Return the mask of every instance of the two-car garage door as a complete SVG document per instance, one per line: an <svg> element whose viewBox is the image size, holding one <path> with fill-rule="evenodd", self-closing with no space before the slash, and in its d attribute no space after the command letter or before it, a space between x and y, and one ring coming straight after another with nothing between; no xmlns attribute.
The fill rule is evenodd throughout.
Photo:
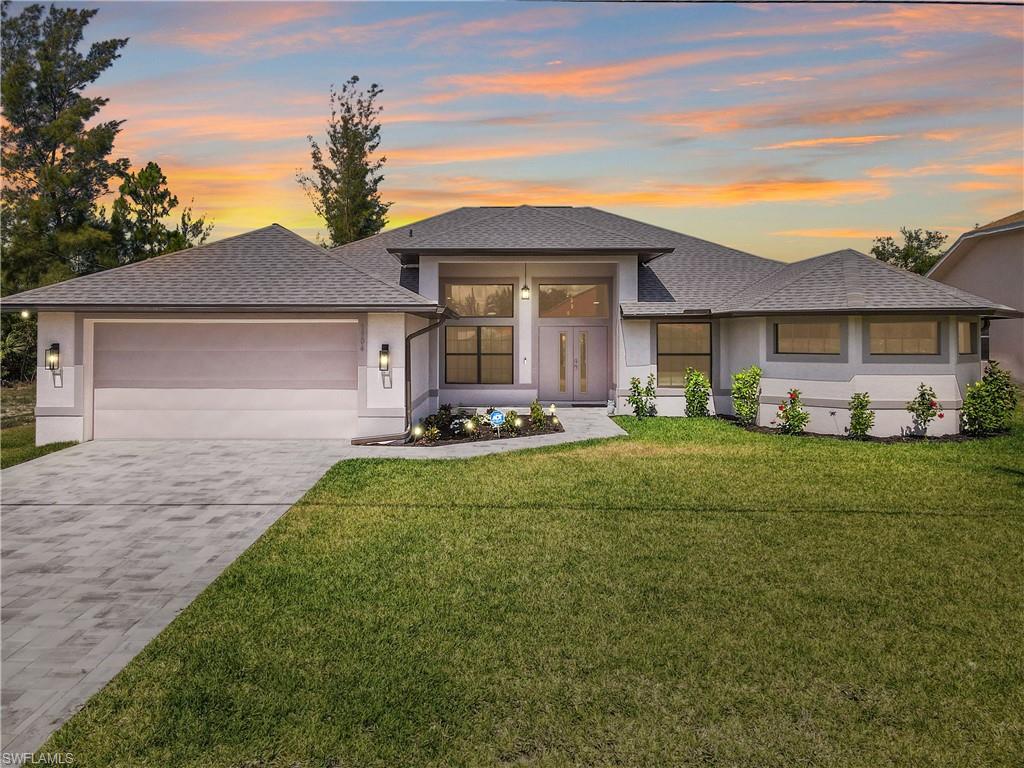
<svg viewBox="0 0 1024 768"><path fill-rule="evenodd" d="M343 438L355 436L357 424L357 385L360 332L357 321L300 321L95 322L93 336L93 430L95 438Z"/></svg>

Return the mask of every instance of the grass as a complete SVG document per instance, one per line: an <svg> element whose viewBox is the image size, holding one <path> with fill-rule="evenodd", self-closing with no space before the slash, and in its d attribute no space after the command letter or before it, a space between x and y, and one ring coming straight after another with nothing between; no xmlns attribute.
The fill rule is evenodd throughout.
<svg viewBox="0 0 1024 768"><path fill-rule="evenodd" d="M62 442L39 446L35 446L35 428L34 419L35 397L35 382L3 387L0 393L0 468L6 468L73 445L73 442Z"/></svg>
<svg viewBox="0 0 1024 768"><path fill-rule="evenodd" d="M128 766L795 766L990 766L1019 764L1024 732L1024 429L1020 419L1011 435L976 442L882 445L752 434L717 420L621 420L628 438L453 462L350 461L339 464L52 738L45 749L73 752L79 765Z"/></svg>

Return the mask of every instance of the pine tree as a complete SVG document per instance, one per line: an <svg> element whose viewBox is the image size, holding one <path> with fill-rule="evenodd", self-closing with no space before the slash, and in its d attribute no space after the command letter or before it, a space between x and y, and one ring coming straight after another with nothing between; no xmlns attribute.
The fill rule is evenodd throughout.
<svg viewBox="0 0 1024 768"><path fill-rule="evenodd" d="M4 178L0 240L4 253L1 290L5 294L110 266L114 260L111 237L95 201L108 191L111 180L127 171L128 159L111 159L114 141L123 121L100 121L89 126L109 100L82 94L119 56L128 39L111 39L92 43L84 54L80 50L84 30L97 11L32 4L12 16L8 1L2 6L2 57L4 64L0 85L4 122L2 134Z"/></svg>
<svg viewBox="0 0 1024 768"><path fill-rule="evenodd" d="M298 172L297 179L311 200L316 212L326 223L330 245L337 246L378 233L387 223L386 215L391 203L382 202L378 187L383 179L382 168L387 158L373 156L380 146L380 129L379 116L382 110L376 101L383 92L376 83L366 91L358 90L359 76L352 76L338 91L332 86L330 93L331 114L327 125L326 142L323 148L313 136L308 137L311 147L312 173Z"/></svg>

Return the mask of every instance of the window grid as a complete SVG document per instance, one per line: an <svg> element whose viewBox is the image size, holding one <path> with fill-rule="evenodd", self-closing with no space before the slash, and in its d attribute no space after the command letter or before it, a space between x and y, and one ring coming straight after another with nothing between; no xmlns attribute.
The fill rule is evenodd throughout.
<svg viewBox="0 0 1024 768"><path fill-rule="evenodd" d="M774 345L776 354L841 355L841 347L842 325L838 322L780 322L774 324Z"/></svg>
<svg viewBox="0 0 1024 768"><path fill-rule="evenodd" d="M870 354L879 356L890 355L939 355L939 321L895 321L887 322L879 321L869 323L869 346Z"/></svg>
<svg viewBox="0 0 1024 768"><path fill-rule="evenodd" d="M473 326L458 325L446 327L445 374L445 384L513 384L513 371L514 343L512 326Z"/></svg>
<svg viewBox="0 0 1024 768"><path fill-rule="evenodd" d="M711 323L658 323L656 332L657 352L657 385L661 387L684 387L686 368L693 368L702 372L711 381Z"/></svg>

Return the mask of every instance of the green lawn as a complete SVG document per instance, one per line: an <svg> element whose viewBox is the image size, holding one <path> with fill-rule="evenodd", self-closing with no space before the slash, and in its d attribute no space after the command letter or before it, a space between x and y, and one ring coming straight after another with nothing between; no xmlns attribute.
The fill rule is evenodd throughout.
<svg viewBox="0 0 1024 768"><path fill-rule="evenodd" d="M35 382L3 387L0 391L0 468L6 468L70 446L74 442L62 442L36 447L35 442L34 409L35 405Z"/></svg>
<svg viewBox="0 0 1024 768"><path fill-rule="evenodd" d="M612 441L455 462L349 461L338 465L49 742L46 749L71 751L84 766L866 766L1019 766L1024 729L1024 425L1008 436L980 442L882 445L752 434L717 420L621 420L631 435Z"/></svg>

